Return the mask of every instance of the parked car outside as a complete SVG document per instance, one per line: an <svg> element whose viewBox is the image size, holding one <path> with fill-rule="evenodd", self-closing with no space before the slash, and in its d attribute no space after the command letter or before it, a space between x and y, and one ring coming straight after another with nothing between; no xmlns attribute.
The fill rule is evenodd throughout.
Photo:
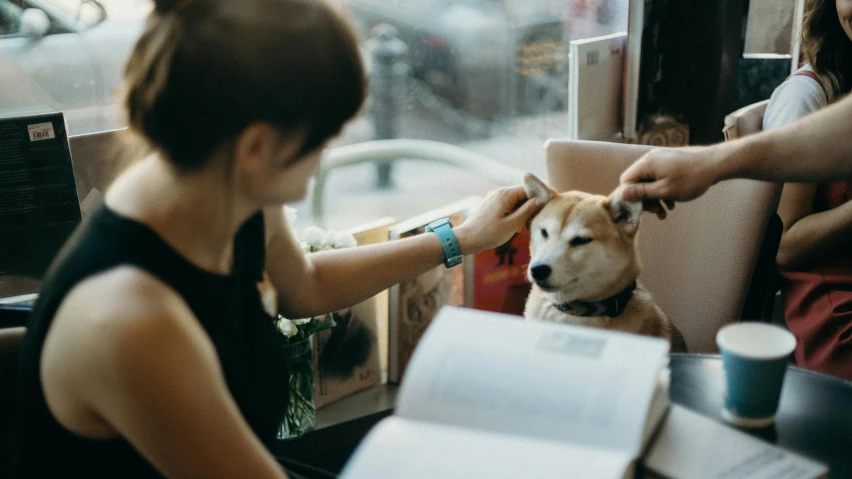
<svg viewBox="0 0 852 479"><path fill-rule="evenodd" d="M117 104L122 72L132 47L142 31L149 2L134 0L114 0L106 5L96 0L0 0L0 117L58 111L64 112L71 136L120 127ZM130 11L124 7L133 7L133 15L117 13Z"/></svg>
<svg viewBox="0 0 852 479"><path fill-rule="evenodd" d="M546 8L553 0L342 0L363 40L368 38L373 27L381 22L395 26L399 36L409 47L409 62L413 76L424 82L436 93L449 100L454 106L483 119L500 119L517 115L564 109L567 98L566 50L564 45L561 11Z"/></svg>

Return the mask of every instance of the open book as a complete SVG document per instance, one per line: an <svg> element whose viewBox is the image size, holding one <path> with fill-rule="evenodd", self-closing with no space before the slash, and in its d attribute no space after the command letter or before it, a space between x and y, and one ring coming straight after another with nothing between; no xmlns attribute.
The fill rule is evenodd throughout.
<svg viewBox="0 0 852 479"><path fill-rule="evenodd" d="M446 477L533 477L537 478L592 477L614 478L631 477L635 460L668 407L668 343L664 340L576 326L525 321L511 315L445 306L433 321L415 351L402 384L395 414L376 425L357 449L341 475L347 479L387 477L423 478Z"/></svg>

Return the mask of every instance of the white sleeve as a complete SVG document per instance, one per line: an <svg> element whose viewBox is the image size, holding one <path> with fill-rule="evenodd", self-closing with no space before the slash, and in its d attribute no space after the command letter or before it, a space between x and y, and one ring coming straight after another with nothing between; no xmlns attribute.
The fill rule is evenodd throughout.
<svg viewBox="0 0 852 479"><path fill-rule="evenodd" d="M825 107L828 102L820 84L812 78L802 75L793 75L776 88L771 97L764 116L763 129L768 130L782 126Z"/></svg>

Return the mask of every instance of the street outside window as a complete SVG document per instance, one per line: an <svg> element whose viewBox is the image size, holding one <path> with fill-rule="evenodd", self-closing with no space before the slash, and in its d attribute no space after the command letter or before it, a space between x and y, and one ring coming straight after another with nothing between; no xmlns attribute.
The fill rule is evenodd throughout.
<svg viewBox="0 0 852 479"><path fill-rule="evenodd" d="M406 138L437 141L452 144L524 170L543 168L541 148L545 138L567 134L567 57L568 41L626 31L628 0L330 0L348 16L360 40L372 90L364 111L332 142L332 148L377 139ZM62 110L71 136L122 128L118 108L120 80L124 64L153 4L148 0L0 0L0 112L2 117ZM369 217L391 216L406 217L471 194L483 193L497 186L460 169L401 160L385 172L370 164L349 168L345 174L330 176L324 195L329 226L348 227ZM376 48L390 45L400 50L391 69L397 76L387 77L388 67L375 63ZM301 220L310 221L313 215L311 197L298 206ZM386 201L395 192L402 195L389 210ZM402 193L417 189L417 200L406 200ZM391 95L375 96L376 88L385 88ZM346 198L362 198L360 204Z"/></svg>

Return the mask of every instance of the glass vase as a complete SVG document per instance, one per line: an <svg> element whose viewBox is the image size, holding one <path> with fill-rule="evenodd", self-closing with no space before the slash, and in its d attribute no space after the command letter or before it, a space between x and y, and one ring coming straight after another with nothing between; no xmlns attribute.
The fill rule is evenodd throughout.
<svg viewBox="0 0 852 479"><path fill-rule="evenodd" d="M313 334L304 339L284 345L289 361L289 397L286 411L279 428L277 439L293 439L313 430L316 423L316 408L314 398L314 372L313 349Z"/></svg>

